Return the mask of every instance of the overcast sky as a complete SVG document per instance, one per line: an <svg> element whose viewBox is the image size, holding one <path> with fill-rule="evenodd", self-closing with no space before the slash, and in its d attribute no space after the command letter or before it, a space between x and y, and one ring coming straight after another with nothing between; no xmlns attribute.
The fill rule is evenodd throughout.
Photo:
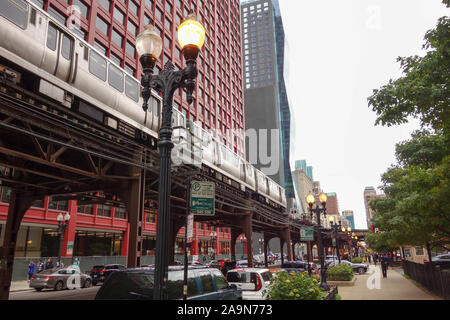
<svg viewBox="0 0 450 320"><path fill-rule="evenodd" d="M374 125L376 114L368 107L367 98L372 94L372 90L386 84L390 78L397 78L402 75L396 58L400 56L423 55L422 45L425 32L435 26L438 18L450 13L439 0L279 0L287 42L285 77L290 102L295 118L295 137L291 142L295 148L290 161L305 159L313 168L314 179L319 181L324 192L337 192L340 211L354 210L356 228L366 228L363 192L366 186L381 186L381 175L395 160L395 144L409 138L411 132L419 127L416 119L405 125L388 128Z"/></svg>

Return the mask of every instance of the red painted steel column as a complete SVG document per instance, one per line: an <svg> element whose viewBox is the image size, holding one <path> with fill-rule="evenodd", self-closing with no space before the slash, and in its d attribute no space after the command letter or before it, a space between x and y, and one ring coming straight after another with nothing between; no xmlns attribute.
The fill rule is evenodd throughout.
<svg viewBox="0 0 450 320"><path fill-rule="evenodd" d="M73 257L73 252L75 240L75 235L77 220L77 202L74 200L69 200L68 207L68 211L70 215L70 218L68 226L65 232L63 237L62 252L61 257Z"/></svg>
<svg viewBox="0 0 450 320"><path fill-rule="evenodd" d="M129 241L130 227L130 223L127 223L127 227L123 234L122 238L121 251L121 256L128 256Z"/></svg>

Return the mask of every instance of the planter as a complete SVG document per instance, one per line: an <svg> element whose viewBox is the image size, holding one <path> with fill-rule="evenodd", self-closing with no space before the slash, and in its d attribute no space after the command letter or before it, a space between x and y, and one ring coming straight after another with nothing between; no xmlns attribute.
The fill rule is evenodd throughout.
<svg viewBox="0 0 450 320"><path fill-rule="evenodd" d="M354 286L355 283L357 279L356 277L353 277L353 279L349 281L335 281L331 280L327 281L327 284L330 286Z"/></svg>

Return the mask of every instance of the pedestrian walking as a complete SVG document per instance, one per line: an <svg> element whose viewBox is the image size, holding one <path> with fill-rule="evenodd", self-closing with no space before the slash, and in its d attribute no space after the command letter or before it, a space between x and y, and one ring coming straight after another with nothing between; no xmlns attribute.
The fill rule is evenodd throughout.
<svg viewBox="0 0 450 320"><path fill-rule="evenodd" d="M33 260L32 259L28 267L28 282L32 281L31 280L31 278L35 272L36 265L35 264Z"/></svg>
<svg viewBox="0 0 450 320"><path fill-rule="evenodd" d="M44 262L43 264L42 260L38 260L38 262L36 266L36 273L38 273L44 270L45 269Z"/></svg>
<svg viewBox="0 0 450 320"><path fill-rule="evenodd" d="M386 256L382 256L380 261L383 277L383 278L387 278L388 259Z"/></svg>
<svg viewBox="0 0 450 320"><path fill-rule="evenodd" d="M371 263L371 256L369 253L367 256L369 264Z"/></svg>
<svg viewBox="0 0 450 320"><path fill-rule="evenodd" d="M45 266L45 270L50 269L52 269L54 266L52 260L49 258L48 258L46 263Z"/></svg>
<svg viewBox="0 0 450 320"><path fill-rule="evenodd" d="M374 263L376 267L378 259L378 254L375 254L374 257Z"/></svg>

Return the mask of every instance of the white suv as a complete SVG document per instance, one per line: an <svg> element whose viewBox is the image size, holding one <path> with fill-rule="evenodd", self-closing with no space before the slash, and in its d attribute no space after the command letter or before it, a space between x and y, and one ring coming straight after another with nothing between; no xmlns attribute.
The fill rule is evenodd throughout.
<svg viewBox="0 0 450 320"><path fill-rule="evenodd" d="M269 269L253 268L237 268L228 271L227 276L227 280L230 285L236 285L238 289L242 289L242 300L266 300L268 297L268 292L270 288L270 281L272 278L272 274Z"/></svg>

